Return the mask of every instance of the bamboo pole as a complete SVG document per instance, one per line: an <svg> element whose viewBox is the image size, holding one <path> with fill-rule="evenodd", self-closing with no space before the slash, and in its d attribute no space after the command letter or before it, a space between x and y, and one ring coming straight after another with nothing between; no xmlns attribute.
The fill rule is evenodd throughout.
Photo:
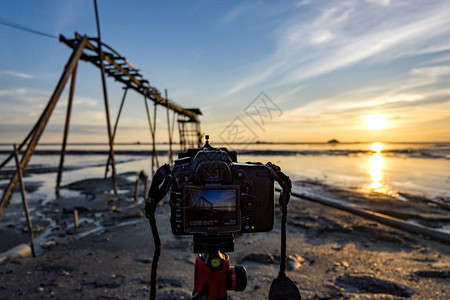
<svg viewBox="0 0 450 300"><path fill-rule="evenodd" d="M140 179L138 178L135 183L135 189L134 202L137 203L139 198L139 191L140 183Z"/></svg>
<svg viewBox="0 0 450 300"><path fill-rule="evenodd" d="M147 118L149 125L150 132L150 136L152 139L152 145L153 145L154 140L153 129L154 131L152 123L149 109L146 96L144 96L144 101L146 110ZM156 172L155 171L155 160L153 148L152 146L152 157L151 166L152 173Z"/></svg>
<svg viewBox="0 0 450 300"><path fill-rule="evenodd" d="M30 236L30 240L32 252L33 257L36 257L36 251L34 241L34 237L32 223L30 215L26 198L25 186L24 186L22 170L20 165L18 156L19 156L16 144L14 144L14 156L18 174L21 191L22 200L23 208L25 213L28 229Z"/></svg>
<svg viewBox="0 0 450 300"><path fill-rule="evenodd" d="M61 154L60 155L60 161L59 165L57 178L56 183L56 193L59 197L60 193L60 186L62 178L64 160L66 151L66 147L69 129L73 100L75 85L76 81L77 69L78 64L77 62L72 73L71 83L68 101L64 131Z"/></svg>
<svg viewBox="0 0 450 300"><path fill-rule="evenodd" d="M128 87L125 87L124 89L124 93L122 98L118 113L114 127L112 137L114 143L115 139L115 138L119 120L123 107L126 96L127 95ZM105 180L107 177L107 175L109 171L109 166L111 161L111 157L110 154L109 154L106 166L105 175Z"/></svg>
<svg viewBox="0 0 450 300"><path fill-rule="evenodd" d="M168 156L169 162L172 166L173 163L173 159L172 144L172 133L170 121L169 107L168 105L166 106L167 118L168 133L169 141L169 145ZM168 104L169 99L168 98L168 93L166 88L165 91L165 97Z"/></svg>
<svg viewBox="0 0 450 300"><path fill-rule="evenodd" d="M156 124L157 108L157 104L155 101L154 106L154 111L153 122L152 141L152 156L156 157L155 158L156 164L156 169L160 168L159 167L159 162L156 150Z"/></svg>
<svg viewBox="0 0 450 300"><path fill-rule="evenodd" d="M100 28L97 5L97 2L98 1L94 0L95 11L97 27L98 41L98 46L100 62L102 85L104 100L107 125L108 140L110 148L110 153L112 169L112 178L113 182L114 194L117 195L118 193L118 183L116 169L114 153L113 141L111 129L109 106L108 96L106 83L104 63L104 56L102 48Z"/></svg>
<svg viewBox="0 0 450 300"><path fill-rule="evenodd" d="M148 196L149 190L149 176L147 175L145 175L144 179L145 183L144 194L144 202L145 202Z"/></svg>
<svg viewBox="0 0 450 300"><path fill-rule="evenodd" d="M78 211L76 208L73 212L74 218L74 225L75 231L79 226L79 220Z"/></svg>
<svg viewBox="0 0 450 300"><path fill-rule="evenodd" d="M359 216L399 229L413 233L418 234L443 242L450 244L450 234L436 230L417 224L411 223L382 214L368 210L356 208L337 201L338 200L328 197L316 195L306 192L300 193L292 192L291 194L296 197L317 203L352 213ZM280 191L278 187L276 191Z"/></svg>

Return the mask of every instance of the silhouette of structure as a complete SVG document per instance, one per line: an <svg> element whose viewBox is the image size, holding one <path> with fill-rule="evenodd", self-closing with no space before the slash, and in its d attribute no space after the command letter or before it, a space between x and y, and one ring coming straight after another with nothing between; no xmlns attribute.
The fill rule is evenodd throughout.
<svg viewBox="0 0 450 300"><path fill-rule="evenodd" d="M198 201L195 205L195 207L200 208L198 209L212 211L213 209L213 204L205 198L202 196L200 196Z"/></svg>
<svg viewBox="0 0 450 300"><path fill-rule="evenodd" d="M201 146L201 136L199 116L202 112L198 109L190 109L181 107L168 99L166 90L164 96L144 78L142 74L124 57L107 45L101 42L100 31L98 30L99 38L89 38L76 33L72 40L60 35L60 41L74 49L64 69L57 85L48 103L37 122L23 141L18 147L19 151L26 147L20 162L20 169L25 171L33 153L59 99L70 77L71 80L68 103L57 178L56 183L56 192L59 193L63 170L64 161L76 80L78 62L82 60L92 64L101 70L101 75L105 108L109 146L109 156L106 164L105 179L111 166L114 191L117 195L117 178L114 154L114 140L119 120L128 90L133 90L143 96L152 143L152 172L159 166L155 143L157 107L162 106L166 111L169 140L168 160L172 163L175 118L177 120L181 151L191 147ZM105 76L111 77L123 85L124 92L114 126L111 128L108 98ZM8 206L13 193L19 181L19 174L16 170L4 192L0 204L0 217L4 215L5 211ZM14 152L0 165L1 170L14 156ZM153 117L150 111L149 102L153 103Z"/></svg>

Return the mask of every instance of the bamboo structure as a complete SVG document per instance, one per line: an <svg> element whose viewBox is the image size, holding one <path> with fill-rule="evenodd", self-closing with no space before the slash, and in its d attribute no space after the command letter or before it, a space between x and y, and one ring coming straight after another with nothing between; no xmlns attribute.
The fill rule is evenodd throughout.
<svg viewBox="0 0 450 300"><path fill-rule="evenodd" d="M60 41L70 47L73 51L64 69L56 87L39 119L24 140L18 147L18 151L23 153L20 163L20 169L25 171L33 153L59 99L69 79L71 80L67 110L58 171L56 182L56 193L59 193L64 165L64 160L70 124L70 119L74 94L78 62L81 60L89 63L100 69L107 124L107 130L109 149L109 153L106 165L105 179L108 175L109 166L112 170L112 183L116 195L117 193L117 176L115 168L114 149L114 142L121 113L128 91L132 90L143 96L148 120L152 145L152 173L159 165L156 148L156 128L157 106L164 106L167 111L167 123L169 138L169 161L172 162L173 151L172 146L174 138L173 134L175 118L177 119L181 149L185 150L189 147L199 147L201 143L200 121L198 117L202 112L198 109L190 109L184 108L169 100L166 91L165 97L154 87L144 77L125 57L101 41L99 27L98 29L99 38L91 38L75 33L74 39L69 39L60 34ZM109 105L106 83L106 77L112 78L123 85L124 91L117 117L113 128L111 128ZM12 196L19 181L19 174L16 170L4 192L0 204L0 218L4 215ZM0 165L1 170L14 156L14 152ZM150 111L148 102L153 102L153 117ZM172 117L169 112L173 112Z"/></svg>

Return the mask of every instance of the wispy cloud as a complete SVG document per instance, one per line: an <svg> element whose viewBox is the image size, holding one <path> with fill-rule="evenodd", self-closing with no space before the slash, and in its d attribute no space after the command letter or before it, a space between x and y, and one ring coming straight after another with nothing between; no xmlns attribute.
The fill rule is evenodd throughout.
<svg viewBox="0 0 450 300"><path fill-rule="evenodd" d="M431 59L424 61L421 65L427 66L439 64L445 64L450 65L450 51L449 53L435 57ZM448 48L450 49L450 44Z"/></svg>
<svg viewBox="0 0 450 300"><path fill-rule="evenodd" d="M298 93L302 90L306 88L305 84L300 86L296 87L287 91L283 93L277 97L277 103L279 103L279 104L287 102L298 96Z"/></svg>
<svg viewBox="0 0 450 300"><path fill-rule="evenodd" d="M405 2L395 5L373 9L361 5L359 1L346 1L322 8L318 16L312 19L302 15L302 11L282 24L276 31L278 38L278 48L272 55L252 67L251 71L245 76L239 79L237 84L231 88L229 94L233 94L244 89L276 80L279 85L294 85L321 75L380 57L386 62L406 55L419 54L424 51L425 45L433 44L434 49L426 48L427 52L441 51L448 46L448 40L441 38L450 34L450 7L448 2L426 5L422 5L418 2L409 4Z"/></svg>
<svg viewBox="0 0 450 300"><path fill-rule="evenodd" d="M450 80L450 66L432 66L430 67L412 67L409 71L397 76L396 81L389 81L376 85L369 82L365 88L358 85L351 89L322 98L311 99L297 107L285 112L282 119L274 121L273 128L283 127L284 131L271 134L282 140L284 135L288 139L300 130L303 139L317 140L317 136L326 136L333 132L341 136L351 136L355 140L370 140L365 123L366 117L373 114L383 114L388 122L388 126L390 139L415 140L421 139L434 140L443 140L442 134L448 134L448 128L450 117L450 89L446 83ZM417 137L418 128L424 133ZM291 97L296 97L294 92Z"/></svg>
<svg viewBox="0 0 450 300"><path fill-rule="evenodd" d="M20 88L22 89L8 89L0 90L0 97L9 96L13 96L24 95L26 93L26 89Z"/></svg>
<svg viewBox="0 0 450 300"><path fill-rule="evenodd" d="M3 74L4 74L15 77L27 79L31 79L34 77L31 75L26 73L14 71L6 70L4 70L0 72Z"/></svg>
<svg viewBox="0 0 450 300"><path fill-rule="evenodd" d="M248 2L244 2L233 8L221 17L218 21L219 24L225 25L230 23L238 18L242 15L250 8L250 4Z"/></svg>
<svg viewBox="0 0 450 300"><path fill-rule="evenodd" d="M389 127L407 127L413 124L421 124L434 122L450 118L450 88L433 89L425 90L415 90L412 88L408 91L393 85L394 86L381 86L364 89L350 91L327 98L319 99L314 100L295 109L288 111L279 122L290 124L299 128L311 127L312 131L315 128L339 128L340 131L347 129L359 130L358 125L364 124L365 117L372 114L384 114L389 122Z"/></svg>
<svg viewBox="0 0 450 300"><path fill-rule="evenodd" d="M336 94L330 97L315 99L298 107L295 111L314 112L317 114L332 114L338 116L345 112L360 113L364 111L373 111L377 110L382 111L391 108L409 107L420 101L427 101L421 105L430 105L436 102L442 102L442 97L444 97L444 102L450 102L450 88L444 87L439 88L437 85L448 81L450 76L450 67L445 66L433 67L414 68L408 73L403 76L398 78L396 82L391 82L387 84L377 85L372 85L368 87L352 89L340 94Z"/></svg>
<svg viewBox="0 0 450 300"><path fill-rule="evenodd" d="M313 44L322 44L331 41L333 38L334 40L334 34L327 30L320 30L316 32L311 36L310 41Z"/></svg>
<svg viewBox="0 0 450 300"><path fill-rule="evenodd" d="M450 66L434 66L436 67L432 67L414 68L411 72L411 74L416 76L432 78L438 78L446 75L450 75Z"/></svg>
<svg viewBox="0 0 450 300"><path fill-rule="evenodd" d="M442 26L450 25L450 21L447 14L441 14L439 17L434 16L413 24L409 24L395 30L388 30L371 34L354 40L349 44L337 49L334 55L319 60L312 64L304 71L296 69L288 73L285 77L284 82L289 83L296 82L320 75L345 67L349 66L371 57L379 53L409 42L417 38L422 39L424 35L434 32Z"/></svg>
<svg viewBox="0 0 450 300"><path fill-rule="evenodd" d="M20 123L31 124L41 114L43 109L47 104L53 91L37 89L22 88L20 89L12 89L0 90L0 112L4 122L15 124ZM92 124L96 124L102 122L98 120L104 120L104 112L99 100L94 98L83 96L79 96L75 95L73 107L73 113L77 114L79 112L84 115L78 121ZM52 120L57 123L62 123L65 118L65 112L67 105L68 90L61 97L52 116ZM78 120L74 118L73 122L77 124Z"/></svg>
<svg viewBox="0 0 450 300"><path fill-rule="evenodd" d="M391 4L391 0L367 0L365 1L375 3L382 6L387 6Z"/></svg>

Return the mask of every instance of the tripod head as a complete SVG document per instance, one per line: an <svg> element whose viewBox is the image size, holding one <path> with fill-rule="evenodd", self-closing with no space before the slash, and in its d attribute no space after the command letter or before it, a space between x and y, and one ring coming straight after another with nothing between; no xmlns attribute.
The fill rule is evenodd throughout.
<svg viewBox="0 0 450 300"><path fill-rule="evenodd" d="M211 236L193 235L194 253L214 253L218 251L225 252L234 252L234 234L229 235Z"/></svg>

